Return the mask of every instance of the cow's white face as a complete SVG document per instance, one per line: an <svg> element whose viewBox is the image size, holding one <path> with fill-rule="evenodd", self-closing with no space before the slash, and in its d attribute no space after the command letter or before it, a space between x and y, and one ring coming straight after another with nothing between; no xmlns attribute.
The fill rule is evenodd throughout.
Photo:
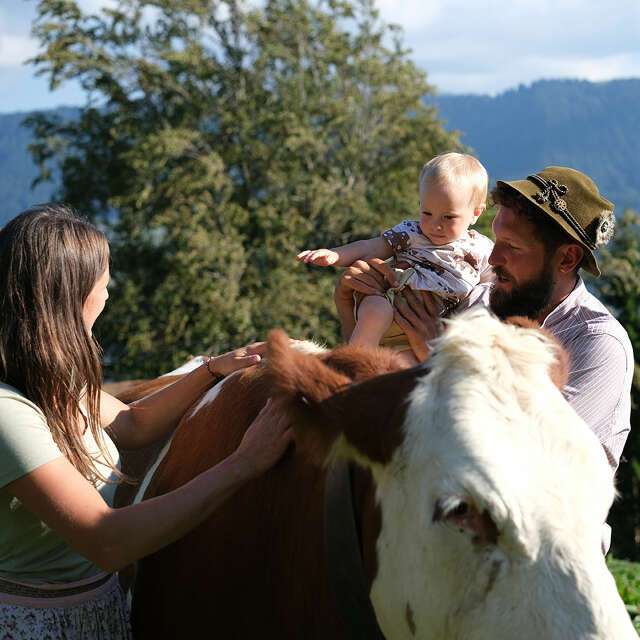
<svg viewBox="0 0 640 640"><path fill-rule="evenodd" d="M404 426L406 437L388 465L372 464L382 515L382 529L377 543L378 572L370 593L380 625L387 638L462 640L637 638L600 550L601 529L614 495L613 483L606 457L597 439L564 400L547 376L552 347L541 348L539 336L506 329L487 317L488 324L460 334L457 343L455 331L468 329L462 324L451 329L433 361L431 374L425 375L411 393Z"/></svg>

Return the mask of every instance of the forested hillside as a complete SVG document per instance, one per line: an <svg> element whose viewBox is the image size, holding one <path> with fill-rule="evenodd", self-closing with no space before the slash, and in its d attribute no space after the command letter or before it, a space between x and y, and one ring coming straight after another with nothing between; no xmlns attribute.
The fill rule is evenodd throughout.
<svg viewBox="0 0 640 640"><path fill-rule="evenodd" d="M586 173L594 179L605 196L616 204L616 213L621 213L625 206L640 211L640 110L636 107L640 100L640 79L628 79L597 83L575 80L545 80L505 92L495 97L472 95L443 95L427 98L428 103L436 104L446 129L461 131L461 141L472 148L487 168L492 179L513 179L523 177L548 165L570 166Z"/></svg>
<svg viewBox="0 0 640 640"><path fill-rule="evenodd" d="M32 132L21 124L27 114L21 113L0 115L0 194L3 204L0 214L0 225L14 215L33 203L48 200L52 190L52 185L40 185L35 189L31 191L31 183L39 173L26 149L32 140Z"/></svg>
<svg viewBox="0 0 640 640"><path fill-rule="evenodd" d="M473 149L486 166L492 179L502 178L513 179L551 164L567 165L581 170L593 177L603 193L617 205L617 214L626 206L640 211L640 111L633 106L640 102L640 78L599 83L574 80L551 80L539 81L528 87L522 86L494 97L474 95L449 95L429 96L425 101L436 105L447 130L461 131L461 141ZM39 184L33 192L29 185L39 173L26 149L33 139L31 131L20 124L28 114L0 114L0 194L5 205L0 212L0 224L17 212L34 203L48 199L55 188L52 183ZM71 110L60 109L57 113L67 118Z"/></svg>
<svg viewBox="0 0 640 640"><path fill-rule="evenodd" d="M33 133L30 128L24 126L23 122L29 114L25 113L11 113L9 114L0 114L0 199L3 203L0 213L0 225L21 211L34 204L50 200L57 184L50 182L39 183L33 190L31 187L33 180L40 174L28 151L28 146L34 141ZM48 113L69 117L76 110L67 108L61 108Z"/></svg>

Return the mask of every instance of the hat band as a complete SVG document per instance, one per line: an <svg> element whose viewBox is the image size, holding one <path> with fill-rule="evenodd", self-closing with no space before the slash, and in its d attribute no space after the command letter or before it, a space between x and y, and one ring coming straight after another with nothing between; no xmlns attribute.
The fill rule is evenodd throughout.
<svg viewBox="0 0 640 640"><path fill-rule="evenodd" d="M584 230L568 209L566 202L560 197L566 194L570 190L566 186L558 183L556 179L547 180L537 174L532 174L526 178L542 189L534 197L539 204L544 204L549 201L549 208L563 218L575 232L579 238L587 247L593 251L596 249L596 244L589 238Z"/></svg>

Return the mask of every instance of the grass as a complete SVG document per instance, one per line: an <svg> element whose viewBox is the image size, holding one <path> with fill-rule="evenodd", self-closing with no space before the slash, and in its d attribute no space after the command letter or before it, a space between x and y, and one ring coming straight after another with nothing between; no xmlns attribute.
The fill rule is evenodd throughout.
<svg viewBox="0 0 640 640"><path fill-rule="evenodd" d="M616 581L617 587L622 598L631 617L635 629L640 633L640 564L608 557L607 564Z"/></svg>

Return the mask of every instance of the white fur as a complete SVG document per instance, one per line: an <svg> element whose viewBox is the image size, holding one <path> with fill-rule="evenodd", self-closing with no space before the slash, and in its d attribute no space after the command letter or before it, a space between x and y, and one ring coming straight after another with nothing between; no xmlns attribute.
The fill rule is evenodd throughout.
<svg viewBox="0 0 640 640"><path fill-rule="evenodd" d="M606 457L596 437L569 406L546 375L556 348L536 331L503 325L483 311L471 310L450 323L446 334L437 341L429 375L423 377L411 394L405 422L406 438L388 466L370 465L376 481L383 526L377 543L378 572L370 593L383 634L391 640L532 640L540 638L558 640L637 638L600 550L600 531L615 493ZM474 544L469 533L433 519L436 500L456 495L489 512L499 531L498 544Z"/></svg>
<svg viewBox="0 0 640 640"><path fill-rule="evenodd" d="M196 356L179 367L172 371L165 374L161 377L180 375L188 373L192 371L203 364L204 360L203 356Z"/></svg>

